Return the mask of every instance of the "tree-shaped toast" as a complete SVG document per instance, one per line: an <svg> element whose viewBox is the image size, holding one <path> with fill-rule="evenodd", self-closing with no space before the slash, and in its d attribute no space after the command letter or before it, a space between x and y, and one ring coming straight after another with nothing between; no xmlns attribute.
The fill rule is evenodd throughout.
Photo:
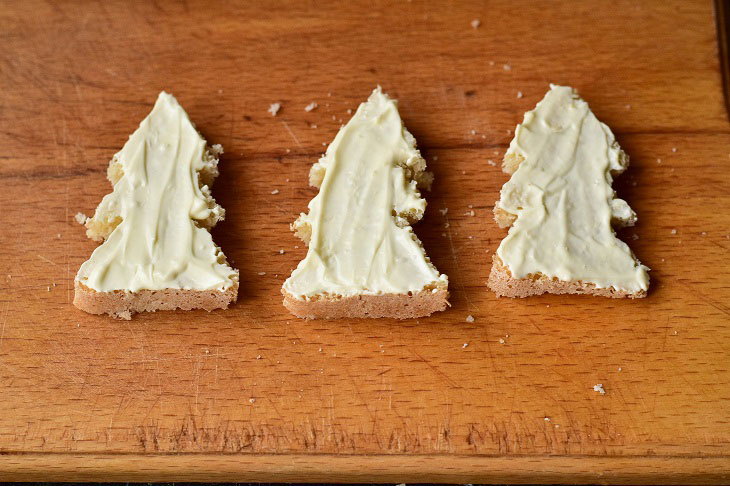
<svg viewBox="0 0 730 486"><path fill-rule="evenodd" d="M153 109L110 162L107 177L113 185L113 192L104 197L93 217L86 220L87 234L92 239L103 242L80 268L75 280L74 305L87 312L129 319L133 313L145 311L200 308L210 310L226 307L237 299L238 271L229 266L222 251L213 241L209 229L224 217L224 211L211 196L210 187L218 173L217 158L223 149L218 145L208 147L189 119L187 114L172 95L161 92Z"/></svg>
<svg viewBox="0 0 730 486"><path fill-rule="evenodd" d="M448 306L448 278L438 272L430 261L410 225L422 218L426 204L417 187L429 186L433 176L425 171L426 163L416 148L416 141L403 125L395 102L378 87L338 133L322 158L310 170L310 184L319 188L319 193L310 201L308 214L302 213L292 226L300 238L308 244L308 253L282 287L285 305L295 316L307 318L376 317L408 318L426 316Z"/></svg>
<svg viewBox="0 0 730 486"><path fill-rule="evenodd" d="M627 169L629 157L620 149L610 129L596 118L588 106L572 88L551 85L551 89L535 109L526 113L504 157L503 168L511 177L501 190L500 199L494 206L495 219L500 227L510 227L494 257L488 285L498 296L523 297L545 293L565 294L569 293L632 298L644 297L649 286L648 268L641 264L626 244L616 237L612 225L634 225L637 216L626 202L616 197L612 185L613 177Z"/></svg>

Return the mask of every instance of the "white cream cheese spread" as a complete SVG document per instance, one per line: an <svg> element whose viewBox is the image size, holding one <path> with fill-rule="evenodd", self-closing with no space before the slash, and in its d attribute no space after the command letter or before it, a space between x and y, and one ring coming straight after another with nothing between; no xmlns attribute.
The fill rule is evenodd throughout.
<svg viewBox="0 0 730 486"><path fill-rule="evenodd" d="M311 231L308 252L282 288L294 298L306 299L323 294L337 296L399 294L446 287L449 281L430 262L408 222L420 220L427 202L420 196L415 178L425 167L425 162L416 148L416 141L403 125L395 102L378 87L339 132L320 161L312 167L311 181L321 180L320 191L310 202L308 214L302 214L295 224L295 229L306 225Z"/></svg>
<svg viewBox="0 0 730 486"><path fill-rule="evenodd" d="M565 281L580 281L593 284L599 288L611 288L631 292L646 290L649 284L648 268L638 262L627 245L616 237L611 224L612 220L632 223L637 218L625 201L616 198L612 186L613 174L622 172L628 165L628 158L619 147L610 129L596 118L587 104L569 87L551 85L551 89L535 109L526 113L522 124L518 125L505 158L521 161L511 178L502 188L498 208L517 217L496 253L515 278L520 279L538 273Z"/></svg>
<svg viewBox="0 0 730 486"><path fill-rule="evenodd" d="M207 229L199 227L196 221L208 220L214 212L220 212L221 208L211 202L209 187L199 185L199 172L204 165L205 140L198 133L183 109L172 95L161 92L152 111L141 123L115 158L122 173L114 185L113 192L104 197L99 210L108 210L122 219L103 243L80 268L76 280L91 289L102 292L121 290L131 291L172 289L199 290L224 290L233 285L238 273L225 263L225 258Z"/></svg>

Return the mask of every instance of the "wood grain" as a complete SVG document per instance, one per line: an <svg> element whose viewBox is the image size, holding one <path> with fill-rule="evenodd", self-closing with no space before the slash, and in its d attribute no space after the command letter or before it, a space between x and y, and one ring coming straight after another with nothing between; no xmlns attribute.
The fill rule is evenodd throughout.
<svg viewBox="0 0 730 486"><path fill-rule="evenodd" d="M524 482L727 482L730 471L730 170L730 128L724 107L711 2L464 2L454 3L414 2L273 2L230 5L225 2L22 2L0 8L0 142L0 428L0 479L240 480ZM284 310L278 288L306 251L287 228L315 193L306 183L307 172L341 124L377 83L400 100L400 110L436 177L426 216L415 228L436 266L451 278L452 308L426 320L299 321ZM174 93L207 139L226 148L214 194L228 214L213 236L242 273L238 304L225 312L168 312L136 316L130 323L88 315L72 307L73 276L94 247L72 217L78 211L90 213L110 188L104 177L107 162L146 114L162 88ZM549 82L572 84L616 134L633 163L615 187L639 214L639 226L619 232L652 271L650 295L641 301L546 296L521 300L497 299L485 286L492 254L504 234L491 219L491 208L506 177L487 160L499 163L517 122L543 96ZM272 102L283 104L278 117L266 113ZM592 391L601 382L607 394ZM303 111L314 100L319 108Z"/></svg>

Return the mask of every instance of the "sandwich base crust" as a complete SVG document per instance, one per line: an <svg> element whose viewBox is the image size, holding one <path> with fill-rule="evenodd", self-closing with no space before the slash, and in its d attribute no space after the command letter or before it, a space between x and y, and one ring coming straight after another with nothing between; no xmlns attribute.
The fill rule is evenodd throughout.
<svg viewBox="0 0 730 486"><path fill-rule="evenodd" d="M190 290L180 289L144 290L133 292L119 290L108 292L98 292L77 281L75 285L74 305L85 312L93 314L108 314L113 317L129 320L134 313L181 309L182 310L203 309L210 311L217 309L226 309L230 303L235 302L237 298L238 281L228 289L223 291L213 290Z"/></svg>
<svg viewBox="0 0 730 486"><path fill-rule="evenodd" d="M348 296L321 296L308 300L298 299L282 289L284 297L284 306L296 317L307 319L373 318L383 318L406 319L424 317L428 316L435 312L445 310L449 305L448 300L449 294L447 289L437 288L435 292L429 289L425 289L418 292L407 294L362 295Z"/></svg>
<svg viewBox="0 0 730 486"><path fill-rule="evenodd" d="M564 281L541 274L533 274L521 279L514 278L507 267L498 256L494 253L492 266L487 285L499 297L522 298L546 293L557 294L582 294L613 298L642 298L647 296L646 291L631 292L612 288L599 288L595 284L578 281Z"/></svg>

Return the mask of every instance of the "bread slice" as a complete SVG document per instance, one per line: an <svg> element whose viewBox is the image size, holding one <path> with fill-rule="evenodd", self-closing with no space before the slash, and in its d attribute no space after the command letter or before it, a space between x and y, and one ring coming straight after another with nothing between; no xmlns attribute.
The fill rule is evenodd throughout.
<svg viewBox="0 0 730 486"><path fill-rule="evenodd" d="M416 141L403 125L395 102L378 87L337 135L325 154L310 170L310 184L319 188L319 193L309 204L309 213L300 215L291 228L308 246L308 253L282 287L285 307L297 317L312 319L383 317L403 319L427 316L448 306L448 278L437 271L410 226L422 218L426 203L418 189L431 185L432 175L426 172L426 163L416 148Z"/></svg>
<svg viewBox="0 0 730 486"><path fill-rule="evenodd" d="M640 298L646 296L649 283L648 268L642 265L627 245L616 237L613 227L633 225L638 219L626 202L617 198L611 186L613 178L628 167L629 158L618 146L609 128L597 120L587 105L572 88L551 85L551 89L535 109L525 114L523 123L518 125L513 139L503 161L503 171L513 176L503 187L494 208L494 219L500 227L510 229L494 256L488 285L498 296L525 297L546 293L561 294L585 294L615 298Z"/></svg>
<svg viewBox="0 0 730 486"><path fill-rule="evenodd" d="M182 309L199 309L212 310L226 307L237 299L238 272L227 264L225 255L212 239L208 230L225 217L225 211L213 199L209 189L218 174L218 157L222 150L220 145L208 146L175 98L164 92L159 95L153 110L142 122L121 151L112 158L106 173L115 190L103 198L92 217L84 221L89 238L102 243L80 268L75 280L74 306L93 314L108 314L114 317L129 319L136 312Z"/></svg>

